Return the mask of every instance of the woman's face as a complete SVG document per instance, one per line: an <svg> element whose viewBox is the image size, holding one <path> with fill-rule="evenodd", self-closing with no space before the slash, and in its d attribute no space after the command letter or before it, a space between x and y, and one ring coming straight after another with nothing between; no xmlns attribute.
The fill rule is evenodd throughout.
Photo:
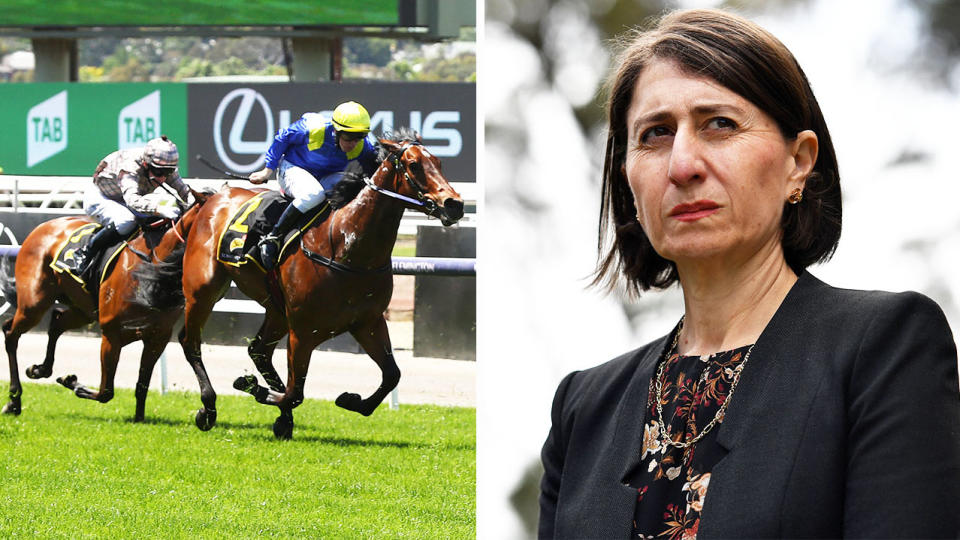
<svg viewBox="0 0 960 540"><path fill-rule="evenodd" d="M785 140L774 120L747 100L711 79L688 74L669 61L655 60L644 69L636 84L627 114L628 139L625 172L634 197L639 220L656 251L665 258L678 264L720 261L737 264L772 249L782 257L780 225L783 206L792 190L802 187L816 160L817 147L816 136L810 131L801 132L795 140Z"/></svg>

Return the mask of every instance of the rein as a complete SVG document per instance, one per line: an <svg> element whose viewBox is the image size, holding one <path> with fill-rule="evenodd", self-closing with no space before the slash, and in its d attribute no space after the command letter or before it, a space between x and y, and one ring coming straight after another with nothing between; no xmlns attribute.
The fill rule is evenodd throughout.
<svg viewBox="0 0 960 540"><path fill-rule="evenodd" d="M377 192L390 197L421 207L427 206L426 204L419 200L414 199L378 186L373 183L371 179L365 177L364 180L368 187Z"/></svg>
<svg viewBox="0 0 960 540"><path fill-rule="evenodd" d="M185 243L186 241L182 235L180 233L177 228L179 223L180 223L180 218L179 218L171 224L171 227L174 233L178 239L180 243Z"/></svg>
<svg viewBox="0 0 960 540"><path fill-rule="evenodd" d="M189 205L184 208L181 213L176 219L170 220L166 218L162 218L149 225L155 225L164 221L170 221L170 227L180 243L186 243L185 239L178 229L178 226L181 221L183 212L184 213L194 205ZM153 261L152 256L138 250L130 246L128 242L124 242L124 246L144 261L149 262ZM138 219L149 219L155 216L141 213L131 208L127 207ZM186 203L174 192L166 188L164 184L159 184L162 187L177 199L179 204L186 205ZM146 230L141 225L141 234L145 234Z"/></svg>

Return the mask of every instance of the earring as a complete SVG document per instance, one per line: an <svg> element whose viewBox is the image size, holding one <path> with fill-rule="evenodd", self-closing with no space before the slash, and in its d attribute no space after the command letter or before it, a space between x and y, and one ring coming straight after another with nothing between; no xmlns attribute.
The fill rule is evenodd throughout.
<svg viewBox="0 0 960 540"><path fill-rule="evenodd" d="M790 194L787 199L788 203L795 205L802 201L803 195L801 188L795 188Z"/></svg>

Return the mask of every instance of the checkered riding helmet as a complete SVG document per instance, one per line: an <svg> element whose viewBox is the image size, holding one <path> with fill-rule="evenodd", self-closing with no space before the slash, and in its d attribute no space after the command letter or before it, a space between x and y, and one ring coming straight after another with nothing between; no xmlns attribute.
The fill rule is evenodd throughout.
<svg viewBox="0 0 960 540"><path fill-rule="evenodd" d="M177 146L164 135L160 137L152 139L148 141L143 154L143 159L145 164L150 165L156 168L176 168L178 165L178 151Z"/></svg>
<svg viewBox="0 0 960 540"><path fill-rule="evenodd" d="M361 133L369 132L370 128L370 116L367 110L357 102L350 101L338 105L334 111L332 119L334 128L338 131Z"/></svg>

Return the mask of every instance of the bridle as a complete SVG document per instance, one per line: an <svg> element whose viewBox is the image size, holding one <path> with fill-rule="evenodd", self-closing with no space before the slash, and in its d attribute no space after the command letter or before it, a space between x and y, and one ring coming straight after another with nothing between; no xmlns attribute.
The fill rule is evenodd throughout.
<svg viewBox="0 0 960 540"><path fill-rule="evenodd" d="M410 141L405 143L399 150L388 155L386 161L391 161L397 173L402 170L404 178L416 192L416 199L401 194L376 185L370 178L364 177L364 183L374 191L417 207L421 207L429 216L438 217L439 209L436 203L426 197L427 188L419 183L401 162L402 155L413 146L421 146L420 142ZM360 269L349 266L334 260L333 226L327 228L329 237L328 244L331 249L331 256L327 257L319 254L307 248L305 244L301 242L301 251L311 260L334 270L357 274L370 274L386 272L392 268L392 263L388 261L385 265L379 268L367 269Z"/></svg>
<svg viewBox="0 0 960 540"><path fill-rule="evenodd" d="M414 141L408 141L399 150L390 154L387 159L392 162L396 171L402 171L405 181L416 191L416 199L411 198L379 186L373 183L372 179L366 178L364 179L368 187L379 193L405 202L414 206L423 208L426 214L434 217L439 208L435 202L426 197L427 188L419 183L409 172L407 168L401 161L403 154L409 149L415 146L422 146L421 143Z"/></svg>

